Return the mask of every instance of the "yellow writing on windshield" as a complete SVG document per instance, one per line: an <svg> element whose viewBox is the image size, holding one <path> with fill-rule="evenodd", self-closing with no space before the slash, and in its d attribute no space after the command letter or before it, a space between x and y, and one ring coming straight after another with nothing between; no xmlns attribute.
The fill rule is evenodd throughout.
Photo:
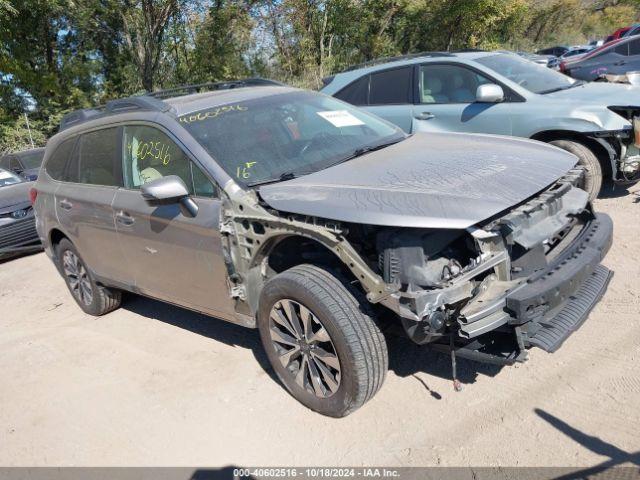
<svg viewBox="0 0 640 480"><path fill-rule="evenodd" d="M225 113L235 111L245 111L249 108L239 105L230 105L216 108L208 111L185 115L178 118L181 123L190 124L192 123L215 118Z"/></svg>
<svg viewBox="0 0 640 480"><path fill-rule="evenodd" d="M246 179L250 178L251 174L250 170L257 162L253 161L255 162L247 162L242 165L237 167L237 171L236 174L237 178Z"/></svg>

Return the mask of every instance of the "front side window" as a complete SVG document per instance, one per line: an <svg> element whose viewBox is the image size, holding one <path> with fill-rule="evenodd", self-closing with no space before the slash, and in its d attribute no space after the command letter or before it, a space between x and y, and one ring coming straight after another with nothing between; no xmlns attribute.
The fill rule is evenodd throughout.
<svg viewBox="0 0 640 480"><path fill-rule="evenodd" d="M82 134L79 141L79 151L77 177L79 183L107 186L122 186L122 177L120 165L119 148L119 128L106 128Z"/></svg>
<svg viewBox="0 0 640 480"><path fill-rule="evenodd" d="M364 148L374 147L404 139L404 134L397 128L374 116L333 98L310 92L288 92L226 105L216 106L197 112L182 115L178 120L229 175L242 185L250 186L256 184L314 172L345 160Z"/></svg>
<svg viewBox="0 0 640 480"><path fill-rule="evenodd" d="M489 83L493 83L489 79L466 68L456 65L446 65L428 64L420 67L419 87L420 95L420 103L427 104L470 103L476 101L476 92L479 85Z"/></svg>
<svg viewBox="0 0 640 480"><path fill-rule="evenodd" d="M631 42L629 42L629 55L631 56L640 55L640 38L639 40L635 40Z"/></svg>
<svg viewBox="0 0 640 480"><path fill-rule="evenodd" d="M370 78L369 105L404 104L412 103L412 87L413 67L405 67L371 74Z"/></svg>
<svg viewBox="0 0 640 480"><path fill-rule="evenodd" d="M215 196L215 189L213 185L199 168L193 163L179 146L163 132L154 127L139 125L139 126L124 126L123 157L125 188L139 188L142 184L171 175L176 175L181 178L191 194L209 197Z"/></svg>
<svg viewBox="0 0 640 480"><path fill-rule="evenodd" d="M573 87L581 84L581 83L567 76L542 65L537 64L512 54L496 54L475 59L478 63L519 85L533 93L542 94L548 93Z"/></svg>

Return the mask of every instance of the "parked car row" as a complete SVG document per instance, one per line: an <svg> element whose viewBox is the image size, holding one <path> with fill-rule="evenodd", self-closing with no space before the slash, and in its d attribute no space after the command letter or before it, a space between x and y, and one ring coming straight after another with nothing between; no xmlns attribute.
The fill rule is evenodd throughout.
<svg viewBox="0 0 640 480"><path fill-rule="evenodd" d="M460 53L430 53L363 65L325 79L324 93L361 107L399 126L407 133L426 132L458 132L509 135L543 141L567 150L577 156L587 172L584 186L592 199L598 195L604 177L620 182L636 181L640 167L640 153L634 131L633 119L640 115L640 89L629 86L578 81L513 54L502 52L464 52Z"/></svg>
<svg viewBox="0 0 640 480"><path fill-rule="evenodd" d="M38 235L80 309L97 316L119 308L123 291L139 293L258 330L269 361L285 388L304 405L327 416L345 416L364 404L381 388L389 364L382 322L395 321L412 341L451 353L453 385L457 387L455 356L504 365L525 361L530 347L554 352L583 321L607 288L611 272L600 264L612 242L612 223L607 215L594 212L589 199L597 193L602 175L631 175L629 156L637 155L628 119L606 107L619 104L617 93L603 85L584 85L514 55L475 52L463 54L429 54L356 68L328 79L322 95L259 79L186 87L108 102L104 109L75 111L64 118L59 133L49 140L41 173L31 191ZM512 137L472 134L479 132L502 133Z"/></svg>

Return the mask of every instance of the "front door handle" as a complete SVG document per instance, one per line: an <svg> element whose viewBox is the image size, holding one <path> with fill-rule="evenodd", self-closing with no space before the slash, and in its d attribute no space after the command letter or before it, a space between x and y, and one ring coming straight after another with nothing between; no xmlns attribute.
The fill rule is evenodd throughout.
<svg viewBox="0 0 640 480"><path fill-rule="evenodd" d="M73 206L72 203L67 200L62 200L60 201L59 202L59 206L64 210L71 210L72 206Z"/></svg>
<svg viewBox="0 0 640 480"><path fill-rule="evenodd" d="M429 112L421 112L416 114L415 113L414 117L419 120L429 120L435 118L435 116L433 113Z"/></svg>
<svg viewBox="0 0 640 480"><path fill-rule="evenodd" d="M620 60L622 61L619 61L613 64L616 66L621 66L626 64L627 62L624 60Z"/></svg>
<svg viewBox="0 0 640 480"><path fill-rule="evenodd" d="M134 224L135 220L132 216L127 213L123 211L116 213L116 221L121 224L127 226Z"/></svg>

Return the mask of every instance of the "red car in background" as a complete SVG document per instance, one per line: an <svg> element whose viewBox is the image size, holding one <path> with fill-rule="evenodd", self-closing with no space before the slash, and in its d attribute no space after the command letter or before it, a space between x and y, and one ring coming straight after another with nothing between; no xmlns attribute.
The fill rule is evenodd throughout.
<svg viewBox="0 0 640 480"><path fill-rule="evenodd" d="M606 38L603 45L605 45L610 42L614 40L616 40L622 37L625 33L631 29L631 26L627 26L629 27L624 27L617 30Z"/></svg>

